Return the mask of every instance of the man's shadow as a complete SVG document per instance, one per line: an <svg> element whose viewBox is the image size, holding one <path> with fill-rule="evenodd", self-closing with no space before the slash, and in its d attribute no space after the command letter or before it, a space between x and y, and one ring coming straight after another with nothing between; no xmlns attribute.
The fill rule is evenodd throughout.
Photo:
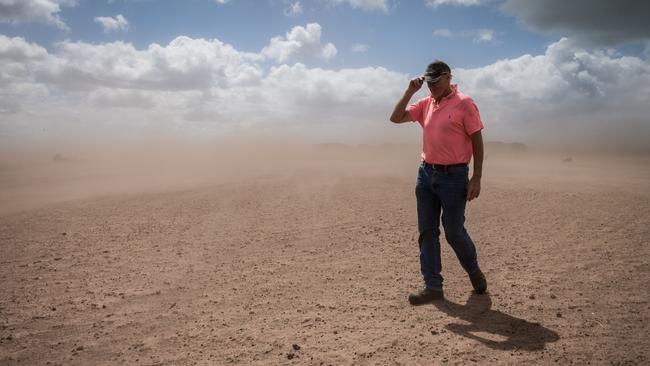
<svg viewBox="0 0 650 366"><path fill-rule="evenodd" d="M500 311L491 310L492 302L489 294L479 295L473 292L464 306L445 300L433 302L435 306L441 311L450 316L469 322L471 324L462 324L454 323L446 325L446 329L458 334L481 342L490 348L504 350L518 349L531 351L544 349L546 343L558 341L560 337L556 332L544 327L538 323L534 323L508 315ZM499 336L494 338L505 338L505 340L493 340L478 335L479 332L493 334Z"/></svg>

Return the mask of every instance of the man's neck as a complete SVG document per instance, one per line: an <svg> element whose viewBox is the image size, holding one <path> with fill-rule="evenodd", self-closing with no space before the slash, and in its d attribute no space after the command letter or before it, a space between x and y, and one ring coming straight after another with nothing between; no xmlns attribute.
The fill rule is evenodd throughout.
<svg viewBox="0 0 650 366"><path fill-rule="evenodd" d="M434 95L434 100L436 104L439 104L441 100L450 94L451 94L452 91L451 86L443 92L440 96L436 97Z"/></svg>

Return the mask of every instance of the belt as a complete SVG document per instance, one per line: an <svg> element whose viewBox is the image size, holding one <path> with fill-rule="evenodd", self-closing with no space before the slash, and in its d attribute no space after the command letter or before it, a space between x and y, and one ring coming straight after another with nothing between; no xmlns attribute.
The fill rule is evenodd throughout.
<svg viewBox="0 0 650 366"><path fill-rule="evenodd" d="M457 167L466 167L469 165L466 163L452 164L448 165L438 164L430 164L425 161L421 162L426 166L431 166L436 170L448 171L449 169Z"/></svg>

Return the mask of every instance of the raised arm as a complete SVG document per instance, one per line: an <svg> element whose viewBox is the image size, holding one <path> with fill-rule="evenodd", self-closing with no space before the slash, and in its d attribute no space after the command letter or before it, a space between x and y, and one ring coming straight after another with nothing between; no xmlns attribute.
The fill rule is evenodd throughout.
<svg viewBox="0 0 650 366"><path fill-rule="evenodd" d="M422 86L424 81L423 77L418 77L411 80L410 81L406 91L396 105L390 117L390 121L396 123L401 123L413 121L410 115L406 110L409 102L412 97Z"/></svg>

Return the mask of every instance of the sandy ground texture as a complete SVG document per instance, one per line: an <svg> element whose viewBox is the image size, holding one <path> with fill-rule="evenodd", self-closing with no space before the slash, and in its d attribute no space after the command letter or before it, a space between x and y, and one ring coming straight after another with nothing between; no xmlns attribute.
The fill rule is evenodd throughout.
<svg viewBox="0 0 650 366"><path fill-rule="evenodd" d="M470 282L443 238L442 245L446 300L414 308L407 303L408 293L420 287L414 185L418 159L418 146L348 146L332 144L308 148L286 148L251 153L244 150L218 154L218 149L159 146L137 151L131 148L108 149L3 153L0 171L0 365L350 365L523 364L650 364L650 158L641 156L597 157L534 154L530 152L488 152L480 198L467 206L467 226L478 247L479 260L489 282L488 295L472 295Z"/></svg>

